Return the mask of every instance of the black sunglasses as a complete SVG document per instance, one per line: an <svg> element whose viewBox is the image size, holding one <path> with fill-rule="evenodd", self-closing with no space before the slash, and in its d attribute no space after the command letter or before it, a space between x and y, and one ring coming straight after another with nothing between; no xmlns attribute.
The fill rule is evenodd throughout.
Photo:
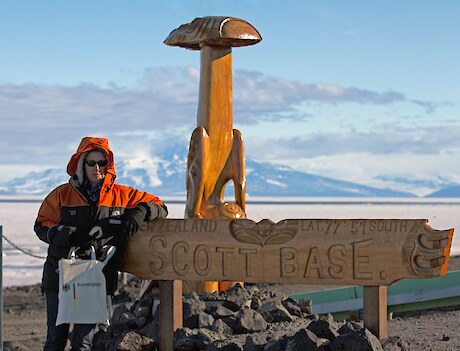
<svg viewBox="0 0 460 351"><path fill-rule="evenodd" d="M107 160L103 160L99 161L89 160L90 161L85 161L86 165L93 167L97 164L99 167L103 167L107 166L108 162Z"/></svg>

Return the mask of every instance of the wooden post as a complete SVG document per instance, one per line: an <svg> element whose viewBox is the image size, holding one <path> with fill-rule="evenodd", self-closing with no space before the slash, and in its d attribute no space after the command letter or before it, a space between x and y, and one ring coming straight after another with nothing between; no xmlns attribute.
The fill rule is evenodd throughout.
<svg viewBox="0 0 460 351"><path fill-rule="evenodd" d="M388 337L387 308L387 286L364 286L363 291L364 324L371 332L381 340Z"/></svg>
<svg viewBox="0 0 460 351"><path fill-rule="evenodd" d="M174 331L183 326L182 292L182 281L178 280L160 280L159 284L160 292L160 348L161 351L173 351L173 345Z"/></svg>

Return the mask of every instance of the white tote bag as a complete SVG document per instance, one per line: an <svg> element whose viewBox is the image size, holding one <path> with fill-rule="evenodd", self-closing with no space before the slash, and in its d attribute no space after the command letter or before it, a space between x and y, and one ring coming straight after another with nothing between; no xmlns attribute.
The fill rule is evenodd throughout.
<svg viewBox="0 0 460 351"><path fill-rule="evenodd" d="M113 245L108 251L105 260L102 262L96 259L94 247L91 254L91 259L81 259L73 257L69 259L61 259L59 262L59 276L58 313L56 322L56 326L65 323L75 323L82 324L103 323L108 321L109 317L107 302L106 284L104 275L102 270L112 256L115 252L115 248Z"/></svg>

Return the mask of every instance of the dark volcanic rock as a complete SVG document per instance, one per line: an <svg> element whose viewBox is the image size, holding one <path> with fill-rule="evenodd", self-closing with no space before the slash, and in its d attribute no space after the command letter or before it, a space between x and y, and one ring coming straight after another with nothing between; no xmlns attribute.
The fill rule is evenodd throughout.
<svg viewBox="0 0 460 351"><path fill-rule="evenodd" d="M211 328L214 331L220 334L225 335L229 335L233 334L233 330L221 319L217 319L219 320L215 320Z"/></svg>
<svg viewBox="0 0 460 351"><path fill-rule="evenodd" d="M296 316L303 317L303 313L301 308L297 305L297 301L296 300L291 298L288 298L284 300L283 299L282 304L291 315Z"/></svg>
<svg viewBox="0 0 460 351"><path fill-rule="evenodd" d="M220 339L222 337L217 333L208 329L197 329L183 328L177 330L174 334L174 350L186 351L190 351L203 350L210 344L215 341Z"/></svg>
<svg viewBox="0 0 460 351"><path fill-rule="evenodd" d="M136 332L132 331L128 331L115 338L111 337L101 338L99 335L99 338L95 338L94 343L92 350L95 351L145 351L149 350L156 351L155 342L151 339Z"/></svg>
<svg viewBox="0 0 460 351"><path fill-rule="evenodd" d="M314 334L307 329L302 329L294 335L292 339L295 346L294 350L299 350L305 351L318 349L322 346L327 345L330 343L325 339L319 338Z"/></svg>
<svg viewBox="0 0 460 351"><path fill-rule="evenodd" d="M341 326L338 330L339 334L341 334L341 335L357 331L361 330L364 326L363 327L363 323L359 323L352 321L347 321L346 323Z"/></svg>
<svg viewBox="0 0 460 351"><path fill-rule="evenodd" d="M236 317L237 321L236 329L234 327L234 332L239 334L246 333L251 333L265 330L267 327L267 323L263 316L259 313L249 308L242 308L238 313Z"/></svg>
<svg viewBox="0 0 460 351"><path fill-rule="evenodd" d="M110 321L112 326L124 324L127 324L128 320L129 320L134 317L129 311L129 310L126 304L121 304L114 309L112 317Z"/></svg>
<svg viewBox="0 0 460 351"><path fill-rule="evenodd" d="M315 321L312 321L307 328L311 331L317 336L321 338L324 338L332 341L333 340L339 335L338 329L336 324L334 321L331 325L330 321L324 320L319 320Z"/></svg>
<svg viewBox="0 0 460 351"><path fill-rule="evenodd" d="M183 327L186 328L195 329L193 328L198 328L198 314L190 316L186 319L184 317L183 323Z"/></svg>
<svg viewBox="0 0 460 351"><path fill-rule="evenodd" d="M256 346L250 335L244 339L232 340L219 340L212 343L208 345L205 351L263 351L263 346Z"/></svg>
<svg viewBox="0 0 460 351"><path fill-rule="evenodd" d="M236 312L234 312L220 304L215 304L217 305L207 305L205 311L207 313L213 316L214 319L220 319L225 317L234 316Z"/></svg>
<svg viewBox="0 0 460 351"><path fill-rule="evenodd" d="M255 310L258 310L261 305L263 304L260 298L256 297L253 297L251 301L251 303L250 307Z"/></svg>
<svg viewBox="0 0 460 351"><path fill-rule="evenodd" d="M185 320L190 317L199 313L205 311L206 307L205 302L199 298L199 297L196 293L192 292L192 293L185 294L183 297L183 316L184 320Z"/></svg>
<svg viewBox="0 0 460 351"><path fill-rule="evenodd" d="M383 351L380 341L367 329L363 328L361 330L338 336L331 342L330 347L330 351L341 351L345 350L362 351Z"/></svg>
<svg viewBox="0 0 460 351"><path fill-rule="evenodd" d="M202 312L198 314L198 328L206 328L211 329L212 326L214 322L214 319L212 315Z"/></svg>
<svg viewBox="0 0 460 351"><path fill-rule="evenodd" d="M243 351L257 351L257 348L254 342L250 336L247 336L245 343L243 347Z"/></svg>
<svg viewBox="0 0 460 351"><path fill-rule="evenodd" d="M393 336L386 339L382 341L382 346L384 350L385 351L409 351L409 346L401 337L397 336Z"/></svg>
<svg viewBox="0 0 460 351"><path fill-rule="evenodd" d="M307 329L300 329L294 336L288 337L268 345L264 349L264 351L282 351L286 350L295 351L316 351L330 342L325 339L318 338L314 333Z"/></svg>
<svg viewBox="0 0 460 351"><path fill-rule="evenodd" d="M159 339L159 307L155 312L155 313L152 320L143 328L140 331L141 334L146 336L154 340L158 341Z"/></svg>
<svg viewBox="0 0 460 351"><path fill-rule="evenodd" d="M142 317L130 319L127 323L128 326L133 329L140 329L147 325L148 322L146 317L142 316Z"/></svg>
<svg viewBox="0 0 460 351"><path fill-rule="evenodd" d="M222 319L232 330L235 330L237 328L238 324L238 318L237 320L236 316L229 316L231 317L226 317Z"/></svg>
<svg viewBox="0 0 460 351"><path fill-rule="evenodd" d="M127 332L119 337L118 340L115 341L113 350L120 351L144 351L148 349L153 350L157 350L154 346L154 342L153 340L134 332ZM108 348L107 351L111 351Z"/></svg>
<svg viewBox="0 0 460 351"><path fill-rule="evenodd" d="M238 341L220 340L208 345L205 350L206 351L243 351L244 346Z"/></svg>
<svg viewBox="0 0 460 351"><path fill-rule="evenodd" d="M257 310L262 314L266 321L274 323L275 322L281 322L286 321L290 322L294 320L292 316L288 311L283 305L282 303L274 301L269 302L265 303Z"/></svg>
<svg viewBox="0 0 460 351"><path fill-rule="evenodd" d="M154 297L153 295L149 294L143 298L137 301L136 302L131 308L131 312L137 317L145 317L147 318L151 314Z"/></svg>
<svg viewBox="0 0 460 351"><path fill-rule="evenodd" d="M205 302L194 292L183 295L183 323L184 327L191 328L198 328L198 317L200 313L205 311L206 307Z"/></svg>
<svg viewBox="0 0 460 351"><path fill-rule="evenodd" d="M302 311L304 313L308 315L312 314L312 301L306 298L303 298L298 301L297 305Z"/></svg>
<svg viewBox="0 0 460 351"><path fill-rule="evenodd" d="M243 288L240 284L237 284L229 290L224 292L220 292L220 296L224 301L223 306L235 312L239 310L243 307L249 307L251 303L251 296L247 290Z"/></svg>
<svg viewBox="0 0 460 351"><path fill-rule="evenodd" d="M332 315L320 316L311 314L311 301L307 299L297 301L291 298L281 297L270 291L265 291L254 288L247 290L239 285L226 292L198 295L194 292L183 295L183 327L174 333L174 349L182 351L195 351L199 350L256 351L314 350L318 351L351 350L383 350L377 338L360 324L355 322L334 322ZM159 308L154 308L158 303L158 295L152 292L133 304L125 302L116 307L109 327L96 334L94 351L129 350L154 350L159 347ZM388 340L385 351L405 351L404 346L401 342Z"/></svg>

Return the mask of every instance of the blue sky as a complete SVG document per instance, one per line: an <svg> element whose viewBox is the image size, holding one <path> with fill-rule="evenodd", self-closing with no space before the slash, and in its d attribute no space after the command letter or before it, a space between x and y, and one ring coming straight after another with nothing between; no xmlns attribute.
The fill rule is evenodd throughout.
<svg viewBox="0 0 460 351"><path fill-rule="evenodd" d="M0 182L37 170L53 167L63 167L84 135L108 136L119 159L150 157L172 142L187 142L195 126L199 75L199 52L166 46L162 42L174 28L195 18L211 15L226 15L245 19L257 28L263 37L262 42L254 46L233 49L234 109L234 124L245 136L247 157L290 166L299 170L380 187L404 187L404 178L436 182L460 182L460 22L460 3L456 1L265 1L166 1L112 0L61 1L5 0L0 3L0 115L2 134L0 141ZM414 190L420 194L429 191L425 184Z"/></svg>

